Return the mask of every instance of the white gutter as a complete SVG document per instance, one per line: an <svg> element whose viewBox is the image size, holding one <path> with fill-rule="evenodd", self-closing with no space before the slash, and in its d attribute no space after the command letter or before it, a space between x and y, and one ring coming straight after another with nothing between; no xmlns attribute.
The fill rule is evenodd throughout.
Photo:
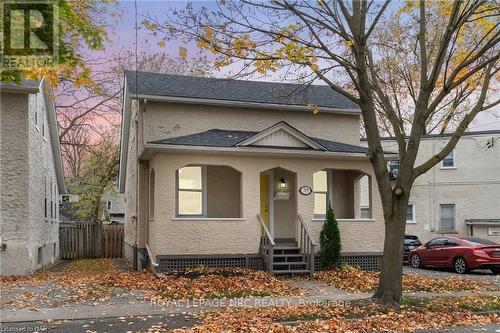
<svg viewBox="0 0 500 333"><path fill-rule="evenodd" d="M327 158L360 159L367 159L366 153L350 153L295 149L281 149L262 147L219 147L199 146L177 145L159 144L149 143L144 145L143 150L140 152L139 157L144 157L149 151L156 150L164 152L183 153L191 153L195 152L201 154L213 154L230 153L249 156L275 156L312 157ZM397 159L397 154L386 156L389 158Z"/></svg>
<svg viewBox="0 0 500 333"><path fill-rule="evenodd" d="M142 94L133 95L134 98L143 99L147 99L151 101L156 101L177 103L210 105L231 107L233 107L268 109L272 109L294 111L302 111L311 112L312 110L310 106L304 105L275 104L271 103L248 102L244 101L219 100L215 99L192 98L182 97L166 96ZM355 114L360 114L360 108L338 108L318 106L321 112L332 113Z"/></svg>

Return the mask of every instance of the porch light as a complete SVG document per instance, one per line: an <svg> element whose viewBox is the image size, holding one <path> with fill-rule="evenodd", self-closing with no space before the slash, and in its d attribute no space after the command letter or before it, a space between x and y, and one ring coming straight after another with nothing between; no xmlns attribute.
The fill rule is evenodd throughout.
<svg viewBox="0 0 500 333"><path fill-rule="evenodd" d="M286 182L284 178L282 177L280 180L280 190L283 191L286 189Z"/></svg>

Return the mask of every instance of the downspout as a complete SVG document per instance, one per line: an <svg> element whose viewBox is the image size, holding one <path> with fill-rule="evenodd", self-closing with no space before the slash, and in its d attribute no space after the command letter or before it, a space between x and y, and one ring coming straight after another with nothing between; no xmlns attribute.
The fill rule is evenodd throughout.
<svg viewBox="0 0 500 333"><path fill-rule="evenodd" d="M138 115L140 111L140 103L139 99L136 99L137 105L137 112L133 121L135 125L136 129L136 159L135 164L136 170L135 174L136 178L136 204L134 218L135 216L135 242L134 246L135 252L134 269L138 271L138 249L139 241L138 243L139 235L139 215L138 217L139 211L138 212L139 204L139 190L140 192L139 183L139 175L140 171L139 167L139 140L138 119Z"/></svg>
<svg viewBox="0 0 500 333"><path fill-rule="evenodd" d="M152 272L156 275L158 275L157 269L159 266L153 254L149 245L149 235L145 236L145 245L151 267ZM140 136L141 145L144 145L145 142L144 137L144 117L143 113L145 113L148 100L144 98L143 103L142 115L141 113L139 116L141 126L140 135L138 135L137 146L137 157L138 155L139 138ZM147 217L145 220L149 225L150 220L149 213L149 209L146 207L144 207ZM139 196L137 196L137 205L139 205ZM148 225L147 232L151 231L150 230ZM138 110L141 112L141 108L139 106ZM148 182L149 180L149 172L148 170ZM138 180L138 188L139 190L139 182ZM150 204L149 201L148 199L148 204ZM138 223L136 227L138 228ZM146 239L148 240L146 243ZM138 229L137 233L138 236ZM139 180L139 177L137 179ZM148 189L149 191L149 186ZM147 195L149 194L144 194Z"/></svg>
<svg viewBox="0 0 500 333"><path fill-rule="evenodd" d="M429 192L430 190L429 197L429 230L432 234L436 231L434 217L434 205L435 183L435 167L433 167L432 170L432 179L431 177ZM438 139L433 142L432 152L432 156L436 155L435 154L435 150Z"/></svg>

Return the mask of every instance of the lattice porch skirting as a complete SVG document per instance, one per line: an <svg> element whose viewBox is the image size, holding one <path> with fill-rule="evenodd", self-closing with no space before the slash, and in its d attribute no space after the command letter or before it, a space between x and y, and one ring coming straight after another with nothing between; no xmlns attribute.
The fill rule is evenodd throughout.
<svg viewBox="0 0 500 333"><path fill-rule="evenodd" d="M167 271L180 270L190 268L201 267L199 266L214 268L246 268L260 270L264 270L265 266L262 257L258 254L245 254L241 255L188 255L170 256L160 255L155 258L159 264L158 271ZM381 253L346 253L342 255L342 260L350 265L359 267L359 269L373 271L380 270L382 255ZM318 255L315 261L316 270L320 270L320 261Z"/></svg>

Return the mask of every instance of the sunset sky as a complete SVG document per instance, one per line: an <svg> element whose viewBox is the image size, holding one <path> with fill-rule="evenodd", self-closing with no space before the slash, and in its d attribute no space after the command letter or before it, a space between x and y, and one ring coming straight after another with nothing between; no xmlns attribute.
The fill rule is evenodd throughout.
<svg viewBox="0 0 500 333"><path fill-rule="evenodd" d="M105 54L111 54L123 49L135 50L135 6L134 1L120 1L117 5L118 9L123 12L122 20L116 26L110 34L111 43L106 46ZM160 18L168 11L175 8L179 9L184 8L187 3L186 1L137 1L137 20L139 24L147 17L156 17ZM186 45L181 42L169 42L165 48L157 47L158 38L153 36L143 28L138 30L138 44L139 50L144 49L148 49L152 51L166 52L173 56L178 56L178 52L179 46L187 47L188 55L195 55L198 51L196 46L191 44ZM476 122L470 128L470 130L477 130L500 129L500 106L491 111L486 112L479 116ZM193 1L193 6L215 7L215 1ZM219 72L215 71L210 75L219 76L223 76L227 75L228 69ZM277 80L277 77L270 76L255 78L262 80ZM99 53L91 53L91 57L103 55Z"/></svg>

